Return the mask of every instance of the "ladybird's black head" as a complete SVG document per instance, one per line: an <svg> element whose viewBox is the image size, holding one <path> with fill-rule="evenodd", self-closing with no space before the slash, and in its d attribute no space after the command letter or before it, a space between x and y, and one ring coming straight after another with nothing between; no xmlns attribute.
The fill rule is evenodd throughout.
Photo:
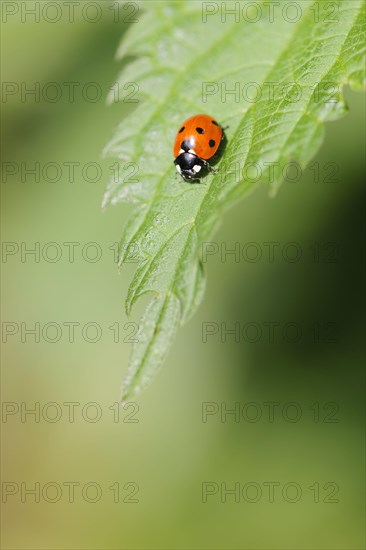
<svg viewBox="0 0 366 550"><path fill-rule="evenodd" d="M192 153L182 152L174 161L174 163L178 172L182 177L184 179L192 181L199 181L199 177L202 175L201 172L205 166L205 162L196 155Z"/></svg>

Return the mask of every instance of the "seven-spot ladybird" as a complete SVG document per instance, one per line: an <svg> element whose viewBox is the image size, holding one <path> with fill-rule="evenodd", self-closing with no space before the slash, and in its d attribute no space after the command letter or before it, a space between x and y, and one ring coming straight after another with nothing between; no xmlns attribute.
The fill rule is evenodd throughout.
<svg viewBox="0 0 366 550"><path fill-rule="evenodd" d="M223 136L223 129L211 116L200 114L191 117L184 121L177 134L174 144L173 153L175 158L174 163L179 174L185 179L191 181L199 181L198 174L204 167L210 171L214 171L207 161L214 156L218 149Z"/></svg>

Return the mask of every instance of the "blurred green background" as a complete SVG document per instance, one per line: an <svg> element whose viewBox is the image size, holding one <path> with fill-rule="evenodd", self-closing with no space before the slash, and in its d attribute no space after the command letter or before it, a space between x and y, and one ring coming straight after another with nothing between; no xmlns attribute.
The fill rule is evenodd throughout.
<svg viewBox="0 0 366 550"><path fill-rule="evenodd" d="M123 102L106 107L104 99L121 66L113 58L125 26L115 23L107 3L103 3L103 17L94 24L77 17L74 23L21 23L17 17L2 25L2 80L20 85L78 82L74 102L64 93L56 103L12 94L2 101L3 162L31 167L38 161L41 168L51 162L62 167L61 177L53 183L41 176L2 175L2 233L5 246L40 246L39 263L30 254L23 262L20 251L2 258L3 369L2 396L6 413L2 421L3 452L2 463L3 491L2 546L9 549L104 548L227 548L244 549L363 548L364 504L363 305L364 97L345 90L350 115L326 126L326 140L315 161L319 166L320 182L314 181L314 168L307 168L299 181L285 183L274 200L262 186L232 210L214 239L220 247L255 242L264 253L260 262L222 260L219 253L207 259L208 286L204 302L191 322L181 330L162 371L136 404L114 418L121 380L126 370L131 343L126 342L134 327L126 325L123 303L134 266L128 266L118 275L113 249L132 206L120 205L102 213L101 200L114 160L101 158L101 152L116 125L132 106ZM263 332L256 342L230 336L222 343L221 332L202 341L202 323L226 323L227 328L255 323ZM57 343L48 341L56 336L54 325L39 342L22 330L21 322L28 328L54 322L63 330ZM104 95L96 102L86 100L79 91L90 82L96 82ZM50 241L58 244L62 252L59 262L45 261L41 252ZM298 262L285 261L281 250L294 241L303 253ZM82 327L96 322L102 335L94 344L83 338ZM291 344L281 331L288 322L301 327L301 338ZM82 256L83 245L96 242L102 254L98 262L86 261L85 254L94 252L92 247ZM92 168L85 179L82 168L89 162L98 162L102 173L95 183ZM265 242L279 242L273 262L269 261ZM41 417L21 416L22 407L36 408L39 404ZM70 262L65 242L77 242L74 262ZM40 483L40 502L24 492ZM72 504L65 482L78 482ZM76 322L74 342L70 343L66 323ZM93 502L95 491L84 486L91 482L101 489L100 500ZM239 417L219 413L236 406L244 413ZM70 182L66 163L76 162L74 182ZM269 341L267 326L278 322L273 343ZM76 403L74 423L69 421L67 403ZM223 494L237 484L242 492L235 502L235 495ZM203 403L209 403L214 414L202 418ZM327 163L338 164L333 181L324 180L332 171ZM201 497L205 481L216 494ZM278 403L271 422L268 402ZM277 484L273 498L269 498L269 482ZM112 326L120 328L119 342L115 342ZM120 488L119 499L110 487L117 482ZM49 419L61 411L61 419L52 423ZM86 338L94 339L93 326ZM92 423L96 411L102 418ZM47 249L50 258L56 249Z"/></svg>

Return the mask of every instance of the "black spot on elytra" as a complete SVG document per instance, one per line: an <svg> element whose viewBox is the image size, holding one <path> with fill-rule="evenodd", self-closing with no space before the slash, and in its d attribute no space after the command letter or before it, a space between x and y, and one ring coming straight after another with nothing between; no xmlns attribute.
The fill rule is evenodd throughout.
<svg viewBox="0 0 366 550"><path fill-rule="evenodd" d="M217 126L219 126L219 125L215 120L210 121L213 122L211 123Z"/></svg>
<svg viewBox="0 0 366 550"><path fill-rule="evenodd" d="M210 141L209 139L209 145L212 149L215 145L216 143L216 141L211 139Z"/></svg>
<svg viewBox="0 0 366 550"><path fill-rule="evenodd" d="M200 127L197 127L196 130L196 132L200 134L204 134L204 129Z"/></svg>
<svg viewBox="0 0 366 550"><path fill-rule="evenodd" d="M184 125L183 127L181 127L178 133L180 133L184 131L185 127Z"/></svg>
<svg viewBox="0 0 366 550"><path fill-rule="evenodd" d="M181 149L183 149L183 151L188 152L194 145L194 144L191 139L186 139L181 142Z"/></svg>

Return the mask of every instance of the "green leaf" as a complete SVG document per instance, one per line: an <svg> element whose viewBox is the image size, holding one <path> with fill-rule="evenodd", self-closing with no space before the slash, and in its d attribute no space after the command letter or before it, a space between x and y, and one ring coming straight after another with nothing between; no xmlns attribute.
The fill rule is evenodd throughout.
<svg viewBox="0 0 366 550"><path fill-rule="evenodd" d="M124 229L121 241L120 266L130 258L131 250L138 248L140 260L129 289L126 304L127 314L142 295L152 292L152 298L141 320L139 341L134 344L128 374L122 389L122 400L131 399L147 384L166 356L179 325L191 317L203 297L205 281L201 257L202 243L210 239L225 211L261 182L267 182L273 195L282 180L283 169L291 159L303 168L317 151L324 137L324 121L337 119L346 112L341 90L346 83L361 90L364 80L364 0L351 0L331 3L304 1L295 4L302 10L296 20L294 12L283 12L281 4L270 16L268 3L231 3L240 7L239 21L232 15L223 16L223 3L208 3L219 11L204 18L205 2L144 2L136 23L131 23L117 54L128 61L118 79L119 93L122 100L133 90L138 101L117 128L105 152L119 159L121 173L109 183L103 202L104 206L122 201L134 202L136 206ZM219 172L201 179L201 184L188 184L177 176L173 165L172 146L177 128L186 117L203 112L211 115L226 127L227 145L218 166ZM136 163L138 170L134 177L125 177L131 165L125 163Z"/></svg>

